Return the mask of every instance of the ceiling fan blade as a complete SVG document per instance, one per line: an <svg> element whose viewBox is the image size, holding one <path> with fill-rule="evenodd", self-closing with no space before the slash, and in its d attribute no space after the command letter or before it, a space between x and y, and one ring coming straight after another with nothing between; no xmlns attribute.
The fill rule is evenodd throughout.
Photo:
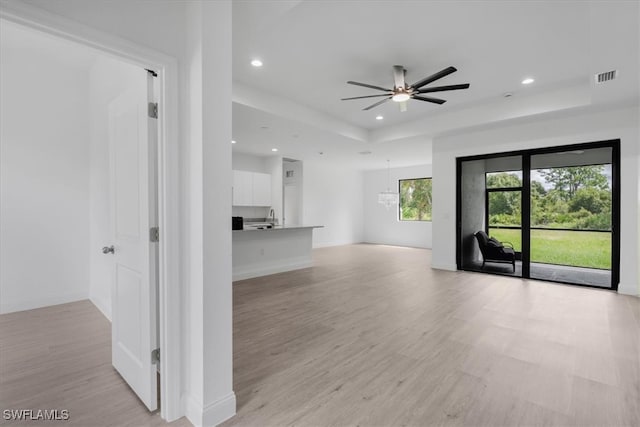
<svg viewBox="0 0 640 427"><path fill-rule="evenodd" d="M393 94L391 93L387 93L389 94L372 95L366 96L353 97L345 98L340 99L342 100L350 100L368 98L378 97L389 96Z"/></svg>
<svg viewBox="0 0 640 427"><path fill-rule="evenodd" d="M399 102L400 112L406 112L407 110L407 101Z"/></svg>
<svg viewBox="0 0 640 427"><path fill-rule="evenodd" d="M444 77L458 70L454 67L450 66L440 71L413 84L411 87L415 89L418 89L423 86L434 81Z"/></svg>
<svg viewBox="0 0 640 427"><path fill-rule="evenodd" d="M389 96L389 97L378 102L367 107L362 110L365 111L366 111L371 109L377 106L382 104L382 103L386 102L391 99L391 96Z"/></svg>
<svg viewBox="0 0 640 427"><path fill-rule="evenodd" d="M356 85L373 89L380 90L387 92L392 92L392 90L390 89L384 88L377 86L367 84L353 81L348 81L347 83L349 84Z"/></svg>
<svg viewBox="0 0 640 427"><path fill-rule="evenodd" d="M442 104L446 102L446 100L444 100L436 98L429 97L425 97L414 95L413 94L412 99L415 99L428 102L439 104Z"/></svg>
<svg viewBox="0 0 640 427"><path fill-rule="evenodd" d="M444 91L455 90L466 89L467 89L471 86L468 84L456 84L458 85L453 85L434 87L423 89L418 90L417 93L426 93Z"/></svg>
<svg viewBox="0 0 640 427"><path fill-rule="evenodd" d="M395 85L394 88L397 89L405 89L405 73L406 71L402 65L394 65L393 68L393 72Z"/></svg>

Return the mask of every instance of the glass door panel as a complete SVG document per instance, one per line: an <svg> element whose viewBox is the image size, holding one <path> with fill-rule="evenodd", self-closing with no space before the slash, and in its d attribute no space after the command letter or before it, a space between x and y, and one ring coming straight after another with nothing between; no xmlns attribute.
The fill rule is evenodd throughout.
<svg viewBox="0 0 640 427"><path fill-rule="evenodd" d="M522 194L521 190L502 190L500 191L488 191L488 222L489 236L493 237L502 242L509 242L513 247L515 251L521 253L522 249L521 206L522 208Z"/></svg>
<svg viewBox="0 0 640 427"><path fill-rule="evenodd" d="M599 148L535 155L531 155L531 187L530 276L534 278L611 288L612 235L612 149L608 147Z"/></svg>
<svg viewBox="0 0 640 427"><path fill-rule="evenodd" d="M465 270L481 271L521 277L522 271L519 256L521 250L522 220L522 156L517 155L465 161L461 162L459 172L460 215L459 220L459 252L458 265ZM489 236L499 241L489 243ZM504 250L499 247L502 242Z"/></svg>

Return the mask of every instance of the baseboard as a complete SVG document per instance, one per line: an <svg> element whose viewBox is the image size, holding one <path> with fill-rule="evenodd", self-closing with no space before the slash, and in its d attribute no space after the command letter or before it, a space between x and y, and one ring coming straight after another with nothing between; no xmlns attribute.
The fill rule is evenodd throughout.
<svg viewBox="0 0 640 427"><path fill-rule="evenodd" d="M84 300L88 299L90 297L85 293L70 293L70 294L46 297L38 297L17 302L0 304L0 314L5 314L15 312L28 310L51 306Z"/></svg>
<svg viewBox="0 0 640 427"><path fill-rule="evenodd" d="M222 398L203 408L203 407L189 398L185 399L184 405L186 410L186 416L195 427L204 427L215 426L227 420L236 414L236 400L235 393L232 392Z"/></svg>
<svg viewBox="0 0 640 427"><path fill-rule="evenodd" d="M431 250L432 248L429 246L416 245L408 244L404 242L396 242L382 241L368 240L361 243L367 244L387 246L402 247L406 248L427 249Z"/></svg>
<svg viewBox="0 0 640 427"><path fill-rule="evenodd" d="M185 415L188 420L196 427L202 426L203 418L203 413L202 406L192 400L194 399L187 395L183 395L183 406L185 411Z"/></svg>
<svg viewBox="0 0 640 427"><path fill-rule="evenodd" d="M236 397L233 391L226 396L211 404L204 408L203 414L204 426L214 426L219 424L234 416L236 413Z"/></svg>
<svg viewBox="0 0 640 427"><path fill-rule="evenodd" d="M337 241L329 242L314 244L312 248L315 249L330 247L341 246L359 244L364 242L360 241L355 241L350 240L346 241Z"/></svg>
<svg viewBox="0 0 640 427"><path fill-rule="evenodd" d="M110 304L108 304L102 299L91 297L90 296L90 300L109 321L111 322L111 309Z"/></svg>
<svg viewBox="0 0 640 427"><path fill-rule="evenodd" d="M243 280L262 276L296 270L306 268L313 266L313 261L306 257L302 259L294 260L290 262L273 265L256 265L247 267L240 269L236 268L233 273L233 281Z"/></svg>
<svg viewBox="0 0 640 427"><path fill-rule="evenodd" d="M455 264L442 264L434 263L432 262L431 268L433 269L449 271L457 271L457 265Z"/></svg>
<svg viewBox="0 0 640 427"><path fill-rule="evenodd" d="M637 284L633 285L634 284L628 285L627 285L620 283L618 287L618 293L621 294L633 296L640 297L640 289Z"/></svg>

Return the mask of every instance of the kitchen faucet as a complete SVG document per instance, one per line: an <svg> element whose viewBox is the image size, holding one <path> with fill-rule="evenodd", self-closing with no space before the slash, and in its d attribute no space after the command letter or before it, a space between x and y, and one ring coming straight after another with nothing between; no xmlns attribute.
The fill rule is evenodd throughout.
<svg viewBox="0 0 640 427"><path fill-rule="evenodd" d="M276 225L275 224L275 213L273 208L271 208L269 214L269 221L272 226Z"/></svg>

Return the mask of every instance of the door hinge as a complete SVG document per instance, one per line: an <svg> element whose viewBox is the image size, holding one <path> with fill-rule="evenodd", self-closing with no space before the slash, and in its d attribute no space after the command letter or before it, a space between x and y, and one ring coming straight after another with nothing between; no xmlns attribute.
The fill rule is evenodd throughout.
<svg viewBox="0 0 640 427"><path fill-rule="evenodd" d="M160 361L160 350L161 349L157 348L151 351L151 358L152 364L158 364Z"/></svg>
<svg viewBox="0 0 640 427"><path fill-rule="evenodd" d="M159 242L159 227L154 227L150 228L150 241L153 242Z"/></svg>
<svg viewBox="0 0 640 427"><path fill-rule="evenodd" d="M158 103L148 103L148 115L150 118L154 118L157 119L158 117Z"/></svg>

